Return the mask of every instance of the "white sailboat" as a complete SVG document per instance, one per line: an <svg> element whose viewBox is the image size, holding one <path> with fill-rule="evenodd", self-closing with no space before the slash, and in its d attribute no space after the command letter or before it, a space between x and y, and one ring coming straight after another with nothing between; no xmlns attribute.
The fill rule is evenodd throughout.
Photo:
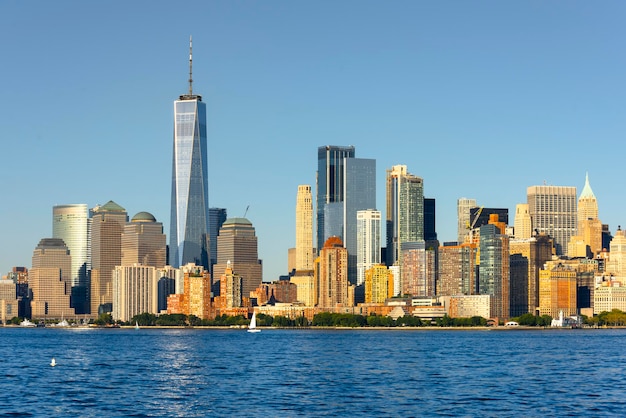
<svg viewBox="0 0 626 418"><path fill-rule="evenodd" d="M50 365L51 367L55 367L56 366L56 362L55 358L52 358Z"/></svg>
<svg viewBox="0 0 626 418"><path fill-rule="evenodd" d="M253 314L247 331L252 333L261 332L261 330L257 328L256 321L256 312L253 312Z"/></svg>
<svg viewBox="0 0 626 418"><path fill-rule="evenodd" d="M136 320L135 329L137 330L141 329L140 328L137 321Z"/></svg>

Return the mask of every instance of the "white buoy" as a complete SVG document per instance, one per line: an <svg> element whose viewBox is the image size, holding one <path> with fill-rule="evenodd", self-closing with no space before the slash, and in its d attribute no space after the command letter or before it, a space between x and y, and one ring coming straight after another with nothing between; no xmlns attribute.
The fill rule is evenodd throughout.
<svg viewBox="0 0 626 418"><path fill-rule="evenodd" d="M55 367L56 365L56 363L55 358L52 358L50 365L50 366Z"/></svg>

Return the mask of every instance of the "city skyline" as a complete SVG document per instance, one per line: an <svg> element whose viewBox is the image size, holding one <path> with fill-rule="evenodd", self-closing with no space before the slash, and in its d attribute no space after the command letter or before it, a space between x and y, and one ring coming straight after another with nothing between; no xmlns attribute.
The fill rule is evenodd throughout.
<svg viewBox="0 0 626 418"><path fill-rule="evenodd" d="M31 5L2 4L0 31L8 41L5 53L14 64L0 70L7 81L0 134L6 163L0 191L5 198L1 227L0 268L5 275L13 266L29 266L32 250L42 238L52 236L51 208L57 204L86 203L90 208L113 199L131 215L148 210L168 231L171 167L171 102L187 85L187 43L190 33L194 38L194 90L201 92L207 107L210 207L227 208L230 217L240 217L250 205L247 217L255 226L266 281L287 272L287 249L295 246L293 203L298 184L315 184L316 148L325 144L355 145L358 158L376 159L377 209L384 212L384 171L398 164L407 165L412 173L424 179L424 195L437 200L437 233L441 242L456 239L456 201L462 197L474 198L480 206L507 208L512 215L517 204L526 202L526 187L543 184L576 187L579 196L588 172L599 207L599 218L614 234L621 222L623 199L612 185L618 163L606 158L623 152L623 58L616 53L625 30L618 21L626 7L616 1L593 7L584 3L516 5L456 4L452 12L443 4L348 2L318 5L194 3L199 11L184 28L174 24L183 12L157 2L152 20L137 25L145 9L130 3L121 16L115 7L74 3L68 9L34 1ZM78 99L88 99L89 106L77 106ZM36 114L23 111L35 104Z"/></svg>

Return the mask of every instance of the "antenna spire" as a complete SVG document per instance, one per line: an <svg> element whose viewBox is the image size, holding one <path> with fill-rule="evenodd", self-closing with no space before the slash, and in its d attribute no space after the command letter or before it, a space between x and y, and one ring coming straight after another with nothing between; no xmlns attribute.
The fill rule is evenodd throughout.
<svg viewBox="0 0 626 418"><path fill-rule="evenodd" d="M189 96L193 96L192 89L192 85L193 81L192 76L192 37L190 34L189 51Z"/></svg>

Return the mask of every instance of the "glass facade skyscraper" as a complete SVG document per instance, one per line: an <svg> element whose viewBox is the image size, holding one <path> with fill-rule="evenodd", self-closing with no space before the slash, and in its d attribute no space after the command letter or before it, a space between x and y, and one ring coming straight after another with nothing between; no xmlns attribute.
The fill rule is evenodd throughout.
<svg viewBox="0 0 626 418"><path fill-rule="evenodd" d="M208 245L208 192L206 114L206 105L202 101L201 96L192 93L191 82L191 43L190 46L190 68L189 93L181 96L174 103L174 135L172 173L170 240L170 264L175 267L179 267L188 263L193 263L209 268Z"/></svg>

